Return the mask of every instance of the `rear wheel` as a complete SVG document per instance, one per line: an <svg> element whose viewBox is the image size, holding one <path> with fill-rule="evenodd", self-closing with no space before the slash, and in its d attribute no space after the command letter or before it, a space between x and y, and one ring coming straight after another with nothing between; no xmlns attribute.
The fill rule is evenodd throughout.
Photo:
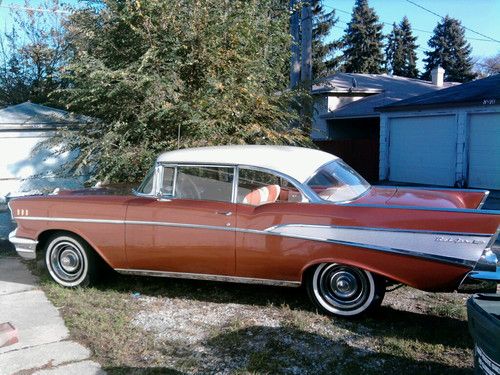
<svg viewBox="0 0 500 375"><path fill-rule="evenodd" d="M95 281L97 274L96 268L97 266L97 258L95 254L88 244L79 238L73 235L65 233L60 233L52 236L47 240L45 248L45 264L51 277L59 284L66 287L70 287L87 286Z"/></svg>
<svg viewBox="0 0 500 375"><path fill-rule="evenodd" d="M380 306L385 293L385 283L383 279L367 271L355 267L333 263L324 263L317 266L310 274L306 281L306 285L309 296L318 308L324 313L331 315L350 317L358 316Z"/></svg>

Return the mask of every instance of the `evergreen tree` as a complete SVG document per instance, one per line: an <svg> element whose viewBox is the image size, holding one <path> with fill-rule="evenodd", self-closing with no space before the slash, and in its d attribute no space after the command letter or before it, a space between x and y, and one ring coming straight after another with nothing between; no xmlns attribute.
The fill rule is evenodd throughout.
<svg viewBox="0 0 500 375"><path fill-rule="evenodd" d="M393 28L391 32L388 36L388 42L386 48L386 67L392 74L412 78L416 78L418 75L418 71L416 65L417 58L416 54L416 50L418 47L415 43L417 38L413 36L410 24L406 16L405 16L399 25L393 24Z"/></svg>
<svg viewBox="0 0 500 375"><path fill-rule="evenodd" d="M356 0L351 20L348 25L343 39L344 51L344 69L346 72L359 73L382 73L384 70L384 58L382 50L383 46L383 37L382 30L383 26L379 21L374 9L369 7L368 0Z"/></svg>
<svg viewBox="0 0 500 375"><path fill-rule="evenodd" d="M425 70L422 76L423 79L430 79L432 70L439 65L445 69L445 79L449 81L466 82L475 78L475 74L472 72L473 64L471 57L471 53L472 49L470 45L465 39L465 31L459 20L447 16L434 28L434 34L427 43L432 50L424 52L427 56L424 60L425 64Z"/></svg>
<svg viewBox="0 0 500 375"><path fill-rule="evenodd" d="M313 24L312 49L312 55L313 63L312 67L313 71L313 78L321 78L326 76L335 72L339 64L340 58L334 56L335 50L340 48L339 41L333 41L327 42L326 39L330 33L331 28L339 21L335 16L335 9L327 13L325 11L321 0L312 0Z"/></svg>

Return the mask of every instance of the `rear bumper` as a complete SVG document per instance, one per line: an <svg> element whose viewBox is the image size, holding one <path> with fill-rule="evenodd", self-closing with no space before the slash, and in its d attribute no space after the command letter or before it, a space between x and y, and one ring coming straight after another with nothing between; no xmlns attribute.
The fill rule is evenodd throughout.
<svg viewBox="0 0 500 375"><path fill-rule="evenodd" d="M16 237L16 230L15 230L9 234L9 241L14 245L17 252L22 258L31 260L36 259L36 249L38 241L26 238Z"/></svg>
<svg viewBox="0 0 500 375"><path fill-rule="evenodd" d="M495 234L491 239L473 270L468 273L460 285L471 282L484 281L500 283L500 241L499 243L500 226Z"/></svg>

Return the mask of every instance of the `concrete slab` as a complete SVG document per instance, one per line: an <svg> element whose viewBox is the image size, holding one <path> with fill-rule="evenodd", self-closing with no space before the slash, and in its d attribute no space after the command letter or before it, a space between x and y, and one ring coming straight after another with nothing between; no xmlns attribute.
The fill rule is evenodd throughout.
<svg viewBox="0 0 500 375"><path fill-rule="evenodd" d="M0 260L0 296L25 291L36 289L36 278L27 270L26 266L22 263L20 258L2 257Z"/></svg>
<svg viewBox="0 0 500 375"><path fill-rule="evenodd" d="M11 322L18 331L19 343L6 347L0 349L0 353L4 353L10 351L33 346L49 343L66 339L69 334L58 311L47 299L42 291L38 290L25 291L25 292L2 295L0 297L0 322Z"/></svg>
<svg viewBox="0 0 500 375"><path fill-rule="evenodd" d="M95 362L91 361L82 361L84 362L73 363L65 365L59 366L55 368L37 371L32 375L103 375L107 373L101 369L100 365Z"/></svg>
<svg viewBox="0 0 500 375"><path fill-rule="evenodd" d="M7 353L0 354L0 375L11 375L23 370L29 373L43 369L49 369L55 366L75 361L82 361L90 357L90 351L79 344L69 341L67 342L63 341L50 344L42 345L21 350L12 351Z"/></svg>

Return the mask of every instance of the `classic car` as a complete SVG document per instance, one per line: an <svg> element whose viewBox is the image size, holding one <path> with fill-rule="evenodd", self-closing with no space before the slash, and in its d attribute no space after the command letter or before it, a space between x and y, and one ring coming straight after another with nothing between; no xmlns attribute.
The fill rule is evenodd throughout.
<svg viewBox="0 0 500 375"><path fill-rule="evenodd" d="M388 283L400 283L428 291L453 291L466 279L500 280L499 263L500 255L492 246L499 234L500 212L481 209L489 191L481 190L386 187L372 186L340 159L322 151L298 147L249 145L185 149L162 153L135 193L121 196L104 194L104 190L61 191L57 194L16 199L10 202L10 209L18 227L9 237L20 255L29 259L43 257L51 278L65 287L85 286L95 281L102 262L120 273L289 286L305 286L310 297L320 311L330 315L355 316L380 306Z"/></svg>

